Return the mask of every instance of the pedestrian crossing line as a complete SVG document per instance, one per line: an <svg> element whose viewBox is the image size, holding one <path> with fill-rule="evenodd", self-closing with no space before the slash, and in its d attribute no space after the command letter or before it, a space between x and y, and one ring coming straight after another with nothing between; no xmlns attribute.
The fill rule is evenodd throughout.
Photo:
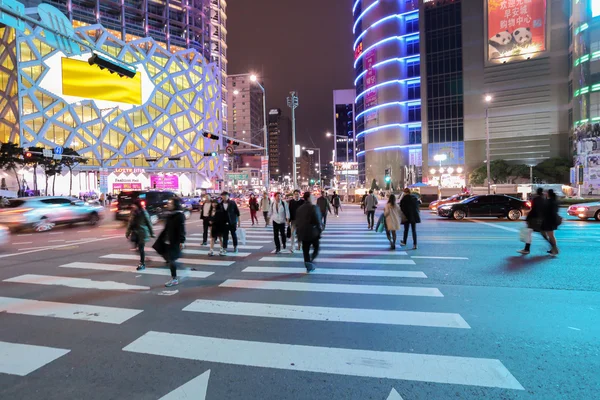
<svg viewBox="0 0 600 400"><path fill-rule="evenodd" d="M366 252L372 249L388 249L390 248L390 244L364 244L366 245L362 246L359 244L354 244L324 243L320 243L320 248L352 248L354 249L362 247L367 247L367 248Z"/></svg>
<svg viewBox="0 0 600 400"><path fill-rule="evenodd" d="M374 243L378 242L383 243L389 243L385 235L382 234L382 236L378 238L372 237L374 238L365 238L361 239L355 238L344 238L343 236L327 237L322 238L320 242L331 243L370 243Z"/></svg>
<svg viewBox="0 0 600 400"><path fill-rule="evenodd" d="M455 257L435 256L411 256L411 258L416 259L428 259L447 260L469 260L469 258L465 257Z"/></svg>
<svg viewBox="0 0 600 400"><path fill-rule="evenodd" d="M273 242L273 238L271 234L270 240L246 240L246 243L263 244L271 243ZM200 242L204 239L200 238L193 237L189 237L187 238L186 239L186 243L189 241L200 241Z"/></svg>
<svg viewBox="0 0 600 400"><path fill-rule="evenodd" d="M375 270L353 269L340 269L318 268L309 274L314 275L331 275L354 276L394 277L403 278L428 278L422 271L408 271L386 270ZM244 272L263 273L286 274L306 273L306 268L286 267L270 267L250 266L241 271Z"/></svg>
<svg viewBox="0 0 600 400"><path fill-rule="evenodd" d="M324 263L334 263L357 264L367 264L404 265L415 265L415 261L403 259L401 260L395 259L377 259L371 258L367 259L353 258L329 258L319 257L317 261ZM264 257L259 260L263 262L290 262L303 263L304 261L303 257L293 257L279 256L277 257Z"/></svg>
<svg viewBox="0 0 600 400"><path fill-rule="evenodd" d="M25 376L31 373L70 352L70 350L50 347L15 343L0 341L0 373L21 376Z"/></svg>
<svg viewBox="0 0 600 400"><path fill-rule="evenodd" d="M186 311L213 314L290 319L318 321L360 323L392 325L417 326L470 329L469 325L459 314L447 313L405 311L368 309L361 309L273 304L203 300L196 300L182 310Z"/></svg>
<svg viewBox="0 0 600 400"><path fill-rule="evenodd" d="M184 258L180 258L176 261L183 264L197 265L214 266L230 266L235 263L232 261L210 260L196 259ZM106 255L100 256L100 258L112 259L127 260L139 260L139 256L134 254L110 254Z"/></svg>
<svg viewBox="0 0 600 400"><path fill-rule="evenodd" d="M466 385L521 390L525 389L498 359L494 359L379 351L262 342L227 339L150 331L122 349L128 352L244 366L374 378Z"/></svg>
<svg viewBox="0 0 600 400"><path fill-rule="evenodd" d="M114 264L95 263L85 262L74 262L68 264L60 265L59 268L69 268L91 270L95 270L117 272L124 272L145 275L151 275L170 276L170 270L165 268L147 268L138 272L134 267ZM192 271L184 268L182 269L178 269L178 275L193 278L206 278L214 274L214 272L206 271Z"/></svg>
<svg viewBox="0 0 600 400"><path fill-rule="evenodd" d="M403 296L445 297L437 288L373 285L334 284L324 283L298 282L278 282L255 280L246 280L228 279L219 285L219 287L237 288L244 289L269 290L295 291L358 294L390 295Z"/></svg>
<svg viewBox="0 0 600 400"><path fill-rule="evenodd" d="M78 304L22 299L18 298L0 297L0 312L5 312L9 314L14 314L57 318L87 321L119 325L141 313L144 310Z"/></svg>
<svg viewBox="0 0 600 400"><path fill-rule="evenodd" d="M340 255L355 255L388 256L407 256L407 253L403 251L393 251L389 250L390 246L387 244L387 251L382 251L369 249L361 250L319 250L319 254ZM272 250L271 253L274 254L276 250ZM351 247L356 247L355 245ZM288 254L287 252L283 254Z"/></svg>
<svg viewBox="0 0 600 400"><path fill-rule="evenodd" d="M208 255L209 250L202 250L184 249L183 252L184 254L199 255ZM229 257L246 257L252 254L252 253L245 252L241 252L235 253L232 250L232 246L230 246L227 255Z"/></svg>
<svg viewBox="0 0 600 400"><path fill-rule="evenodd" d="M245 245L238 245L238 249L247 250L256 250L261 249L265 246ZM206 247L206 248L210 247L208 245L204 246L200 243L197 243L186 241L186 247Z"/></svg>
<svg viewBox="0 0 600 400"><path fill-rule="evenodd" d="M73 288L107 290L149 290L151 287L145 286L131 285L113 281L95 281L90 279L59 276L54 276L30 274L28 274L4 280L3 282L32 284L52 286L64 286Z"/></svg>

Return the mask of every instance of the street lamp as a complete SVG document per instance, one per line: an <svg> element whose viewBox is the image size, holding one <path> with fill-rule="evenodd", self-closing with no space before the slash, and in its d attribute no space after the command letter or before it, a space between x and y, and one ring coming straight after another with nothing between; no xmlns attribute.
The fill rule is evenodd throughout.
<svg viewBox="0 0 600 400"><path fill-rule="evenodd" d="M238 91L237 89L233 91L233 93L235 96L239 95L240 91L239 93L239 89Z"/></svg>
<svg viewBox="0 0 600 400"><path fill-rule="evenodd" d="M345 139L346 143L346 153L345 160L346 162L350 162L348 154L349 152L349 137L342 135L333 134L330 132L326 132L326 137L334 137L334 149L333 153L334 157L334 161L338 161L337 158L337 138L341 138ZM345 176L346 186L346 192L348 191L349 181L348 175L347 172ZM354 161L354 156L353 154L353 160L351 161Z"/></svg>
<svg viewBox="0 0 600 400"><path fill-rule="evenodd" d="M292 158L293 162L293 180L294 190L297 186L297 166L295 150L296 148L296 130L295 109L299 106L298 94L294 91L290 91L290 95L287 99L287 106L291 109L292 119L292 150L294 153Z"/></svg>
<svg viewBox="0 0 600 400"><path fill-rule="evenodd" d="M491 174L490 145L489 122L489 104L492 100L492 95L486 95L484 99L486 103L485 115L486 131L486 158L487 180L487 192L489 196L491 193Z"/></svg>

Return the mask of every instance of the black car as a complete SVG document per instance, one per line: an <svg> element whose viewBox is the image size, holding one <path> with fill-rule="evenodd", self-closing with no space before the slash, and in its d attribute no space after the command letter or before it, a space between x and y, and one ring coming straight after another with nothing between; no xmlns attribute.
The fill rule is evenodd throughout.
<svg viewBox="0 0 600 400"><path fill-rule="evenodd" d="M132 205L137 198L142 199L145 203L146 209L150 216L151 222L154 224L167 215L167 207L168 201L177 196L175 193L167 191L160 191L149 190L145 191L124 191L119 194L117 199L116 220L128 221ZM186 210L186 218L190 218L190 211Z"/></svg>
<svg viewBox="0 0 600 400"><path fill-rule="evenodd" d="M530 201L525 201L506 195L477 195L464 200L458 203L448 204L438 207L438 216L459 220L461 220L467 217L490 217L507 218L511 220L517 220L528 213L532 207Z"/></svg>

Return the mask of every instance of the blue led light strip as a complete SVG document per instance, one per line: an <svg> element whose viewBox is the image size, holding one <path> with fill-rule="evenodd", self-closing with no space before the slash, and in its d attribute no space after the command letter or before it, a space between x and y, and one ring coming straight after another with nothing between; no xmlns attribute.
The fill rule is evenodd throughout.
<svg viewBox="0 0 600 400"><path fill-rule="evenodd" d="M379 126L377 127L368 129L357 134L356 137L357 138L368 133L370 133L381 130L390 128L399 127L421 127L421 122L412 122L410 123L397 123Z"/></svg>
<svg viewBox="0 0 600 400"><path fill-rule="evenodd" d="M420 56L418 55L410 55L412 56L408 56L400 58L394 58L382 61L376 64L374 64L372 68L377 68L388 63L393 62L400 62L404 61L409 62L416 61L420 61ZM365 70L357 77L354 83L355 87L356 86L358 82L368 71L369 70ZM418 79L418 77L413 77L413 79Z"/></svg>
<svg viewBox="0 0 600 400"><path fill-rule="evenodd" d="M356 1L353 6L352 11L353 15L354 13L356 9L356 8L361 1L362 0L356 0Z"/></svg>
<svg viewBox="0 0 600 400"><path fill-rule="evenodd" d="M373 111L383 108L394 106L401 106L406 105L410 106L415 105L421 105L421 103L420 99L416 99L414 100L410 100L399 102L400 101L386 103L372 107L363 111L360 113L355 117L355 121L358 121L358 119L367 113Z"/></svg>
<svg viewBox="0 0 600 400"><path fill-rule="evenodd" d="M417 148L419 148L423 145L419 144L413 144L411 145L396 145L390 146L380 147L373 149L365 150L358 152L357 151L357 156L361 156L365 154L366 152L375 151L382 151L396 149Z"/></svg>
<svg viewBox="0 0 600 400"><path fill-rule="evenodd" d="M355 33L357 25L364 16L368 12L372 9L377 5L378 5L380 0L377 0L377 1L373 3L362 12L357 18L353 26L353 33Z"/></svg>
<svg viewBox="0 0 600 400"><path fill-rule="evenodd" d="M353 50L355 50L358 44L362 38L366 35L367 31L388 20L395 19L393 18L400 19L405 18L405 22L413 19L418 18L418 10L414 10L412 11L400 14L396 14L385 17L375 22L361 33L354 43ZM412 18L407 18L412 14L416 16Z"/></svg>
<svg viewBox="0 0 600 400"><path fill-rule="evenodd" d="M355 103L363 96L368 92L375 89L385 86L393 84L399 84L408 83L406 84L420 83L420 79L410 78L406 78L408 79L398 80L393 80L380 83L367 89L358 95L355 99Z"/></svg>
<svg viewBox="0 0 600 400"><path fill-rule="evenodd" d="M364 55L374 48L380 45L393 40L402 40L404 39L409 40L414 39L418 39L419 35L418 31L417 33L413 33L400 36L395 36L384 39L372 45L363 51L356 59L354 63L354 68L356 68L357 64L361 59Z"/></svg>

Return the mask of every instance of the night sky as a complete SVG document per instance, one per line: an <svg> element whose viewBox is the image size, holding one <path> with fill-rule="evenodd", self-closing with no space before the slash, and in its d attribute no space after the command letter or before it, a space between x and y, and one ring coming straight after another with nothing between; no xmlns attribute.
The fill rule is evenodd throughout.
<svg viewBox="0 0 600 400"><path fill-rule="evenodd" d="M299 106L296 110L297 143L305 146L322 148L322 163L330 161L333 139L325 137L325 132L333 130L332 90L353 88L352 15L352 0L228 0L227 13L228 74L245 73L251 71L263 78L267 94L267 108L281 108L284 114L289 116L291 111L287 106L286 99L290 90L297 90L299 98Z"/></svg>

